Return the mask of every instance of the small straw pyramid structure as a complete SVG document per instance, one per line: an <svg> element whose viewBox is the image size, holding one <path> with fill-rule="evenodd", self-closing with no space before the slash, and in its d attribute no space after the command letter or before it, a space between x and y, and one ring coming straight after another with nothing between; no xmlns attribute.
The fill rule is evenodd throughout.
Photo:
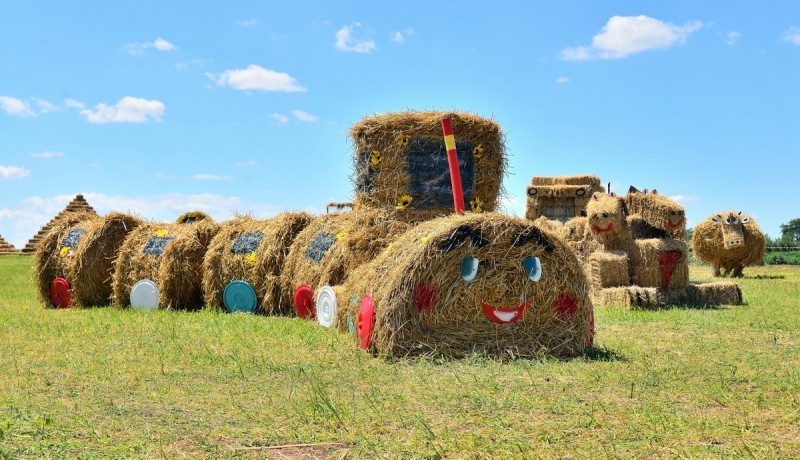
<svg viewBox="0 0 800 460"><path fill-rule="evenodd" d="M64 209L40 229L38 233L32 237L21 251L23 253L34 253L40 240L55 226L68 213L90 213L97 217L97 214L81 194L78 194Z"/></svg>
<svg viewBox="0 0 800 460"><path fill-rule="evenodd" d="M4 255L11 254L15 253L15 249L13 245L4 240L2 236L0 236L0 255Z"/></svg>

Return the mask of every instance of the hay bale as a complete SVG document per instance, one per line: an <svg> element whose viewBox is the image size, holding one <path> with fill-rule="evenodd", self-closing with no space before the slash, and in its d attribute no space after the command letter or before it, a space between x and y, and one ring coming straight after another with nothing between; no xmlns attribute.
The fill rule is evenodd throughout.
<svg viewBox="0 0 800 460"><path fill-rule="evenodd" d="M728 282L715 282L717 283L688 284L683 288L667 291L652 287L633 286L608 288L593 292L593 300L596 306L619 306L630 309L647 309L651 310L660 309L672 305L703 307L709 307L725 305L741 305L743 301L741 289L737 284Z"/></svg>
<svg viewBox="0 0 800 460"><path fill-rule="evenodd" d="M368 208L358 207L352 211L327 214L311 222L297 237L288 252L281 280L283 296L278 304L278 313L285 313L303 311L303 307L295 302L306 302L305 309L313 316L316 295L321 287L328 286L334 287L342 284L350 272L361 265L371 260L396 238L410 227L409 223L396 219L396 213L378 208ZM306 297L295 299L302 286Z"/></svg>
<svg viewBox="0 0 800 460"><path fill-rule="evenodd" d="M632 262L631 280L633 284L643 287L654 287L664 290L682 289L688 285L688 245L682 240L664 238L658 239L634 240L634 248L628 254Z"/></svg>
<svg viewBox="0 0 800 460"><path fill-rule="evenodd" d="M586 277L574 254L557 235L540 228L529 221L497 214L447 216L422 223L406 232L371 262L354 271L339 294L345 300L339 304L339 329L348 333L352 325L358 333L361 345L383 355L405 356L429 353L460 357L476 352L497 356L529 357L538 355L573 356L583 352L593 341L593 314ZM364 316L360 326L356 320L362 310L366 311L371 301L374 306L374 330L368 333L373 324Z"/></svg>
<svg viewBox="0 0 800 460"><path fill-rule="evenodd" d="M686 304L698 306L739 305L743 304L743 298L741 289L738 284L729 282L712 282L714 283L690 284L683 291L680 296L676 296L670 293L670 303L675 304Z"/></svg>
<svg viewBox="0 0 800 460"><path fill-rule="evenodd" d="M120 248L114 271L112 301L115 306L130 306L131 289L138 281L149 280L155 283L158 293L158 307L169 309L199 309L202 305L202 264L205 253L212 239L219 230L219 226L210 218L199 219L189 219L187 223L147 223L140 226L128 235Z"/></svg>
<svg viewBox="0 0 800 460"><path fill-rule="evenodd" d="M596 306L618 306L629 309L644 309L653 310L662 308L669 304L668 298L665 292L653 287L627 286L623 287L615 287L596 290L591 295Z"/></svg>
<svg viewBox="0 0 800 460"><path fill-rule="evenodd" d="M725 211L711 216L696 226L694 230L691 243L695 255L712 266L714 276L727 276L742 277L744 267L760 264L763 260L766 249L766 243L765 238L755 220L750 216L741 212L731 211Z"/></svg>
<svg viewBox="0 0 800 460"><path fill-rule="evenodd" d="M593 193L603 191L599 177L591 175L581 175L577 176L543 177L533 177L526 191L527 198L526 209L526 215L528 219L534 220L541 216L545 216L549 219L564 222L572 218L586 215L586 206Z"/></svg>
<svg viewBox="0 0 800 460"><path fill-rule="evenodd" d="M410 111L375 115L365 118L351 127L350 134L355 146L354 163L355 207L381 208L393 213L400 219L414 222L450 214L453 209L452 189L440 119L446 116L451 117L457 148L466 209L476 212L489 212L497 209L502 192L501 185L507 162L503 136L498 123L472 114L434 111Z"/></svg>
<svg viewBox="0 0 800 460"><path fill-rule="evenodd" d="M67 212L59 215L58 219L49 223L49 230L37 239L34 256L34 275L37 285L40 302L46 306L54 306L54 301L51 297L51 284L58 278L68 279L66 258L61 255L66 246L65 256L76 247L87 230L80 224L99 219L94 211L79 210L74 212ZM76 258L73 252L71 258ZM70 280L71 285L75 280Z"/></svg>
<svg viewBox="0 0 800 460"><path fill-rule="evenodd" d="M221 225L220 230L212 240L204 257L202 283L206 305L212 308L224 308L223 292L232 281L244 281L254 289L257 299L257 312L272 312L280 299L281 295L278 279L283 266L283 262L291 244L297 235L314 218L309 214L302 212L285 212L267 220L255 220L249 217L239 217Z"/></svg>
<svg viewBox="0 0 800 460"><path fill-rule="evenodd" d="M593 292L610 287L628 286L630 283L628 256L623 252L619 251L614 252L602 251L596 251L591 254L588 259L587 270L589 278L591 281Z"/></svg>
<svg viewBox="0 0 800 460"><path fill-rule="evenodd" d="M203 212L197 211L189 211L180 215L175 221L175 223L180 224L185 224L192 223L205 220L213 221L209 215Z"/></svg>
<svg viewBox="0 0 800 460"><path fill-rule="evenodd" d="M651 192L642 192L631 186L628 193L624 198L634 238L662 238L666 237L678 239L685 239L686 223L684 207L665 196L657 194L655 190Z"/></svg>
<svg viewBox="0 0 800 460"><path fill-rule="evenodd" d="M611 251L629 251L632 236L626 220L626 213L625 204L622 198L606 194L594 193L587 205L587 226L593 237L604 250Z"/></svg>

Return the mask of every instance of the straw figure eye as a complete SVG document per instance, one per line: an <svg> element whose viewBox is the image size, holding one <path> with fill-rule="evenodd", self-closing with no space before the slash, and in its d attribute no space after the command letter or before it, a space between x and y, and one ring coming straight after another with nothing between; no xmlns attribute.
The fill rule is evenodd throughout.
<svg viewBox="0 0 800 460"><path fill-rule="evenodd" d="M742 223L745 224L749 222L750 220L750 218L749 217L745 217L742 219Z"/></svg>
<svg viewBox="0 0 800 460"><path fill-rule="evenodd" d="M542 275L542 265L540 259L537 257L527 257L523 259L523 267L527 275L531 280L535 282L539 281Z"/></svg>
<svg viewBox="0 0 800 460"><path fill-rule="evenodd" d="M728 216L728 218L726 218L724 222L725 222L725 224L729 225L731 224L731 220Z"/></svg>
<svg viewBox="0 0 800 460"><path fill-rule="evenodd" d="M607 218L608 217L608 213L607 212L603 212L602 215L603 218Z"/></svg>
<svg viewBox="0 0 800 460"><path fill-rule="evenodd" d="M401 196L396 207L396 209L401 210L406 209L410 205L413 200L414 199L410 196L406 194Z"/></svg>
<svg viewBox="0 0 800 460"><path fill-rule="evenodd" d="M462 277L465 281L470 282L474 280L477 274L479 265L479 261L476 257L468 256L462 259L461 264L461 273Z"/></svg>
<svg viewBox="0 0 800 460"><path fill-rule="evenodd" d="M739 222L739 221L738 217L734 217L733 222L733 224L738 224Z"/></svg>
<svg viewBox="0 0 800 460"><path fill-rule="evenodd" d="M382 155L380 151L378 150L373 150L371 154L370 160L373 165L376 165L380 163L382 159Z"/></svg>

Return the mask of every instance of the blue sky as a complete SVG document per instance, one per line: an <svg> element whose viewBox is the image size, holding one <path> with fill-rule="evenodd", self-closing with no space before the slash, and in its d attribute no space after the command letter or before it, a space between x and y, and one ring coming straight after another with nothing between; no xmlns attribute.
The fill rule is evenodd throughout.
<svg viewBox="0 0 800 460"><path fill-rule="evenodd" d="M19 248L77 193L83 193L98 212L131 211L150 219L171 220L186 209L199 208L222 220L237 212L265 218L283 210L323 211L326 202L351 198L349 126L369 114L409 109L463 110L494 118L506 132L511 174L504 179L509 214L523 214L525 187L532 176L594 173L621 193L631 184L675 197L686 207L690 227L714 212L732 208L753 214L766 232L778 237L779 225L800 216L796 187L800 147L800 3L591 1L527 2L218 2L25 2L0 2L0 235Z"/></svg>

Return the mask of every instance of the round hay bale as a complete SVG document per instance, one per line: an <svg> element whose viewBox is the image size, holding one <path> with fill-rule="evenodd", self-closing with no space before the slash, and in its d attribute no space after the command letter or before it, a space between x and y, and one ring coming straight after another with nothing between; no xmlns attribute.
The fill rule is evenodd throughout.
<svg viewBox="0 0 800 460"><path fill-rule="evenodd" d="M179 216L175 221L175 223L182 224L192 223L194 222L206 220L213 221L209 215L205 213L198 211L189 211Z"/></svg>
<svg viewBox="0 0 800 460"><path fill-rule="evenodd" d="M575 255L558 236L526 220L495 214L444 217L423 223L401 235L374 260L354 271L340 292L338 329L358 335L360 345L382 355L402 356L433 353L453 357L460 357L477 352L499 357L528 357L546 354L565 357L583 353L593 342L593 312L587 279ZM374 311L374 324L370 323L370 310Z"/></svg>
<svg viewBox="0 0 800 460"><path fill-rule="evenodd" d="M159 307L169 309L199 309L202 305L202 263L207 248L220 227L212 220L208 218L187 223L148 223L140 226L128 235L120 248L114 271L112 301L115 306L131 306L131 289L140 280L152 280L158 288Z"/></svg>
<svg viewBox="0 0 800 460"><path fill-rule="evenodd" d="M728 275L736 277L742 277L744 267L758 264L763 260L766 249L766 240L760 228L754 219L745 213L733 211L725 211L713 215L697 225L694 229L691 244L695 255L712 266L714 276Z"/></svg>
<svg viewBox="0 0 800 460"><path fill-rule="evenodd" d="M231 282L242 281L248 284L255 293L257 304L255 310L262 312L272 312L281 298L279 278L287 252L294 239L314 218L309 214L302 212L286 212L267 220L255 220L249 217L239 217L223 224L209 246L203 262L203 286L206 305L213 308L222 308L226 306L224 292Z"/></svg>
<svg viewBox="0 0 800 460"><path fill-rule="evenodd" d="M406 231L411 225L396 218L393 212L376 208L372 209L359 207L352 211L327 214L316 219L299 234L292 245L287 256L282 277L282 286L283 296L278 310L282 313L297 312L299 307L313 316L316 294L323 286L337 286L343 283L351 271L374 258L398 236ZM306 286L300 296L295 295L302 286ZM294 301L307 303L304 307Z"/></svg>
<svg viewBox="0 0 800 460"><path fill-rule="evenodd" d="M59 267L61 275L69 284L69 295L72 306L95 306L108 305L111 297L114 265L118 250L127 235L141 224L141 220L130 215L119 213L111 213L103 217L96 217L78 221L70 225L60 225L58 229L47 236L41 252L37 250L37 261L42 260L42 266ZM53 278L48 281L46 274L48 270L37 270L37 274L42 273L45 277L38 280L41 294L45 284L52 282ZM50 260L44 262L45 257Z"/></svg>
<svg viewBox="0 0 800 460"><path fill-rule="evenodd" d="M498 124L493 121L472 114L434 111L411 111L374 115L361 120L351 128L350 134L355 146L353 179L356 191L355 206L381 208L396 214L398 218L409 221L419 221L450 214L453 210L453 197L446 151L440 119L451 117L458 155L466 209L476 212L497 210L502 192L501 185L507 162L503 135Z"/></svg>

